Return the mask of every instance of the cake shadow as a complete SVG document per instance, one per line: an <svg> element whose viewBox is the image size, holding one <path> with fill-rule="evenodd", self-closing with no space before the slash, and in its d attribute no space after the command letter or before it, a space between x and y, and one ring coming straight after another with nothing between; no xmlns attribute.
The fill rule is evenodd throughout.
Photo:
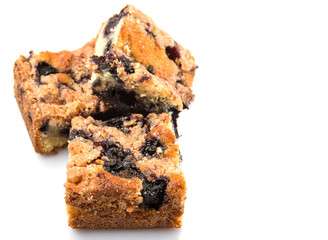
<svg viewBox="0 0 328 240"><path fill-rule="evenodd" d="M179 239L182 229L112 229L100 230L78 229L74 229L76 230L71 229L70 234L70 239L77 239L81 240L86 239L102 240L103 239L122 239L126 240L130 239L137 240L154 240L152 239L161 240L168 239L175 240Z"/></svg>

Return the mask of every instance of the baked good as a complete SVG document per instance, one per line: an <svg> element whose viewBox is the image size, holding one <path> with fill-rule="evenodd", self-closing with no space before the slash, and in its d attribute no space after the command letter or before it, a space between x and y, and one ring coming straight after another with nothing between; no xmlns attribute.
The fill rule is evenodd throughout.
<svg viewBox="0 0 328 240"><path fill-rule="evenodd" d="M94 51L95 40L93 40L81 48L73 52L67 51L62 51L57 53L49 52L41 52L37 54L32 51L28 57L21 56L15 63L14 68L14 85L15 97L34 147L35 151L41 154L55 153L57 148L65 147L67 143L71 119L77 115L88 116L98 113L104 112L110 109L110 105L99 100L97 96L93 95L91 87L88 83L92 74L87 67L88 60Z"/></svg>
<svg viewBox="0 0 328 240"><path fill-rule="evenodd" d="M72 127L70 131L70 139L68 147L69 153L69 160L67 164L66 202L69 219L69 226L73 228L155 228L180 227L186 193L186 187L184 178L179 166L181 159L170 113L156 114L152 113L146 116L139 114L133 114L129 116L113 118L107 121L94 120L91 116L87 118L75 117L72 121Z"/></svg>
<svg viewBox="0 0 328 240"><path fill-rule="evenodd" d="M180 111L191 103L194 97L191 87L193 82L196 66L192 55L165 32L158 28L150 18L129 4L120 13L115 15L103 24L98 33L95 48L95 54L92 58L92 76L91 80L94 92L105 100L109 102L117 109L124 113L129 112L145 113L152 112L158 113L172 110Z"/></svg>

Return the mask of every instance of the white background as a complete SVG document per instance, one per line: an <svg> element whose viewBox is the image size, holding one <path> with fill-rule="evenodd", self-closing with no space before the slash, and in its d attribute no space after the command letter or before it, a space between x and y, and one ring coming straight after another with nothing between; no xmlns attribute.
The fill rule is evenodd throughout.
<svg viewBox="0 0 328 240"><path fill-rule="evenodd" d="M196 238L207 239L328 239L328 58L328 1L279 1L130 1L138 8L153 18L159 27L165 30L186 48L191 50L199 67L194 82L195 100L190 109L183 112L179 120L180 143L184 161L182 166L187 180L188 192L182 229L154 230L73 230L68 227L64 198L64 186L66 175L67 150L61 150L56 156L40 156L34 152L14 98L13 89L13 64L20 54L27 55L31 49L37 52L42 50L59 51L64 49L75 50L95 36L102 23L125 6L127 2L113 1L68 1L1 1L0 6L1 44L1 85L0 89L1 105L0 229L1 239L188 239Z"/></svg>

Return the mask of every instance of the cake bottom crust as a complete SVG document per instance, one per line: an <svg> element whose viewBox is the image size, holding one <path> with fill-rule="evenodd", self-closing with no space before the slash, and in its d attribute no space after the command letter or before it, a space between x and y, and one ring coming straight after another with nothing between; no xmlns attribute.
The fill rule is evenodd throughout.
<svg viewBox="0 0 328 240"><path fill-rule="evenodd" d="M119 210L102 211L100 216L99 211L89 212L85 213L80 209L67 205L68 216L70 216L69 221L69 226L75 229L125 229L158 228L181 228L181 217L175 217L178 215L183 215L180 213L172 212L166 213L162 211L151 210L147 211L138 211L130 213L125 211Z"/></svg>

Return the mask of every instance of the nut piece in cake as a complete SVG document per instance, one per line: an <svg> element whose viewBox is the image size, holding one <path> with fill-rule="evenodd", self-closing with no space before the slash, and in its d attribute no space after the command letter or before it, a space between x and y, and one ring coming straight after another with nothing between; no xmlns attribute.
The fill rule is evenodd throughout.
<svg viewBox="0 0 328 240"><path fill-rule="evenodd" d="M102 25L96 40L95 53L91 61L93 63L92 70L93 72L91 80L94 92L110 103L122 112L137 112L139 113L171 111L173 109L180 111L187 107L192 101L194 97L191 87L193 82L196 66L192 55L165 32L158 28L150 18L129 4L120 13L115 15Z"/></svg>
<svg viewBox="0 0 328 240"><path fill-rule="evenodd" d="M152 113L145 117L139 114L133 114L129 116L113 118L106 121L95 120L91 117L85 118L77 117L72 120L72 127L70 132L69 151L69 160L67 165L66 202L69 219L69 227L76 228L157 228L180 227L186 193L186 187L184 178L179 166L181 159L170 113L156 114Z"/></svg>

